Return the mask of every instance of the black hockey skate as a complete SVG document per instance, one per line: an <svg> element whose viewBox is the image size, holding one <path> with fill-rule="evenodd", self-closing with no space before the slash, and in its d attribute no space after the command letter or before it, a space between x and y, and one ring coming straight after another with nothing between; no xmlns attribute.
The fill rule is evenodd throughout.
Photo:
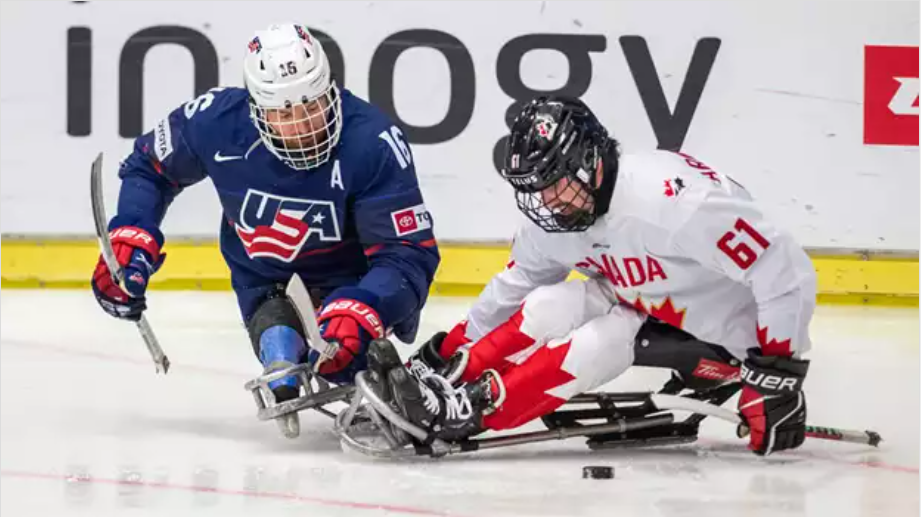
<svg viewBox="0 0 921 517"><path fill-rule="evenodd" d="M422 345L409 359L407 366L411 375L420 380L432 374L436 374L444 378L452 385L456 385L467 365L470 353L465 349L460 349L449 358L445 360L440 353L440 347L448 333L438 332Z"/></svg>
<svg viewBox="0 0 921 517"><path fill-rule="evenodd" d="M413 371L392 359L397 356L392 344L384 339L375 343L375 353L390 358L382 362L389 366L386 371L375 371L372 375L385 384L388 394L381 397L410 422L426 432L427 438L421 442L427 444L437 438L449 442L465 439L482 432L482 418L504 400L504 388L500 377L493 371L488 371L475 382L463 385L455 388L450 381L434 369L418 367ZM443 367L460 364L453 359L443 363ZM466 353L454 357L466 358Z"/></svg>

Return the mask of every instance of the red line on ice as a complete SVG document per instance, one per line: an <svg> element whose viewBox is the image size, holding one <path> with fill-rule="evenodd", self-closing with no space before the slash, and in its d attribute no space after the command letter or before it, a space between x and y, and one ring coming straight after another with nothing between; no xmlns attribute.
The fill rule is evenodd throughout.
<svg viewBox="0 0 921 517"><path fill-rule="evenodd" d="M27 348L41 349L69 355L82 356L149 367L153 365L151 361L125 357L117 355L81 350L77 350L45 343L25 342L9 340L4 340L4 343ZM919 468L892 464L876 461L854 461L829 457L822 457L810 456L810 459L815 459L856 466L915 474L919 474ZM245 377L244 374L208 367L185 364L180 366L182 370L186 370L224 376ZM702 438L699 443L716 443L718 442Z"/></svg>
<svg viewBox="0 0 921 517"><path fill-rule="evenodd" d="M260 492L245 490L225 489L170 483L123 480L91 477L87 478L76 478L72 476L56 474L11 470L0 470L0 476L13 478L58 481L73 483L86 483L112 485L135 486L172 490L213 493L225 495L249 497L263 499L286 500L330 506L366 510L381 510L406 514L444 517L456 514L410 507L376 503L366 503L354 501L349 501L277 492Z"/></svg>

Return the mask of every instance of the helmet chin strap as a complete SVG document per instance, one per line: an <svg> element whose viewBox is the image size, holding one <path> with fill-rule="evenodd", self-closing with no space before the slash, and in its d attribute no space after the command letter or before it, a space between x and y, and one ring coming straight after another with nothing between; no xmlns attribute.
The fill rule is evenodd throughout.
<svg viewBox="0 0 921 517"><path fill-rule="evenodd" d="M569 214L555 214L554 219L561 228L569 229L587 226L590 226L593 222L594 217L592 213L586 210L580 210L576 210Z"/></svg>
<svg viewBox="0 0 921 517"><path fill-rule="evenodd" d="M609 138L605 142L602 148L599 167L596 171L596 174L602 174L601 183L594 195L595 199L594 216L600 217L608 213L613 192L616 182L619 164L619 153L616 140Z"/></svg>

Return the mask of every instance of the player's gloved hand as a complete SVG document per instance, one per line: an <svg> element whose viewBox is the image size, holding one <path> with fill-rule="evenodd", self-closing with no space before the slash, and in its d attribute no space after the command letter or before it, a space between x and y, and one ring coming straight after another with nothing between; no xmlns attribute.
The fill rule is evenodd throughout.
<svg viewBox="0 0 921 517"><path fill-rule="evenodd" d="M750 433L749 449L760 455L766 455L777 451L799 447L805 439L806 409L805 395L802 391L802 386L810 361L781 356L764 356L760 349L753 348L748 350L748 356L741 369L743 386L739 404L739 410ZM743 435L743 429L740 425L740 435Z"/></svg>
<svg viewBox="0 0 921 517"><path fill-rule="evenodd" d="M329 303L321 310L318 320L320 333L326 341L338 343L339 349L333 358L322 362L317 371L328 380L339 383L351 382L355 373L363 368L366 363L365 352L371 340L384 337L384 329L379 316L376 311L364 303L353 299L338 299ZM311 349L309 359L312 365L318 360L319 354Z"/></svg>
<svg viewBox="0 0 921 517"><path fill-rule="evenodd" d="M150 276L160 268L167 255L159 253L163 242L162 234L157 230L150 232L142 228L131 226L124 226L113 229L109 234L116 259L124 271L124 289L114 282L108 267L101 254L94 271L91 283L97 302L109 314L118 318L137 321L146 307L145 294Z"/></svg>
<svg viewBox="0 0 921 517"><path fill-rule="evenodd" d="M438 350L442 358L447 359L451 357L456 351L464 345L472 341L466 335L467 325L467 321L465 320L457 324L444 338L438 346Z"/></svg>

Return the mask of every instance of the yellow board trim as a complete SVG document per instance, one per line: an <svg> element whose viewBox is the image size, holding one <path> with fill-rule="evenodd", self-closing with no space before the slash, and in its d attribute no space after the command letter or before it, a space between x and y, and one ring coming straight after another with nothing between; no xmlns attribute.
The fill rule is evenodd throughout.
<svg viewBox="0 0 921 517"><path fill-rule="evenodd" d="M811 256L817 272L819 303L877 304L901 306L918 306L919 288L919 265L917 256L900 257L860 254L824 255L815 252ZM2 288L86 288L99 253L95 240L67 240L7 239L0 242L0 267L2 271ZM439 243L442 260L431 291L433 295L450 296L476 296L493 275L505 267L509 253L509 245L489 244ZM174 240L166 246L168 257L163 267L151 281L151 289L169 289L230 290L229 271L215 241Z"/></svg>

